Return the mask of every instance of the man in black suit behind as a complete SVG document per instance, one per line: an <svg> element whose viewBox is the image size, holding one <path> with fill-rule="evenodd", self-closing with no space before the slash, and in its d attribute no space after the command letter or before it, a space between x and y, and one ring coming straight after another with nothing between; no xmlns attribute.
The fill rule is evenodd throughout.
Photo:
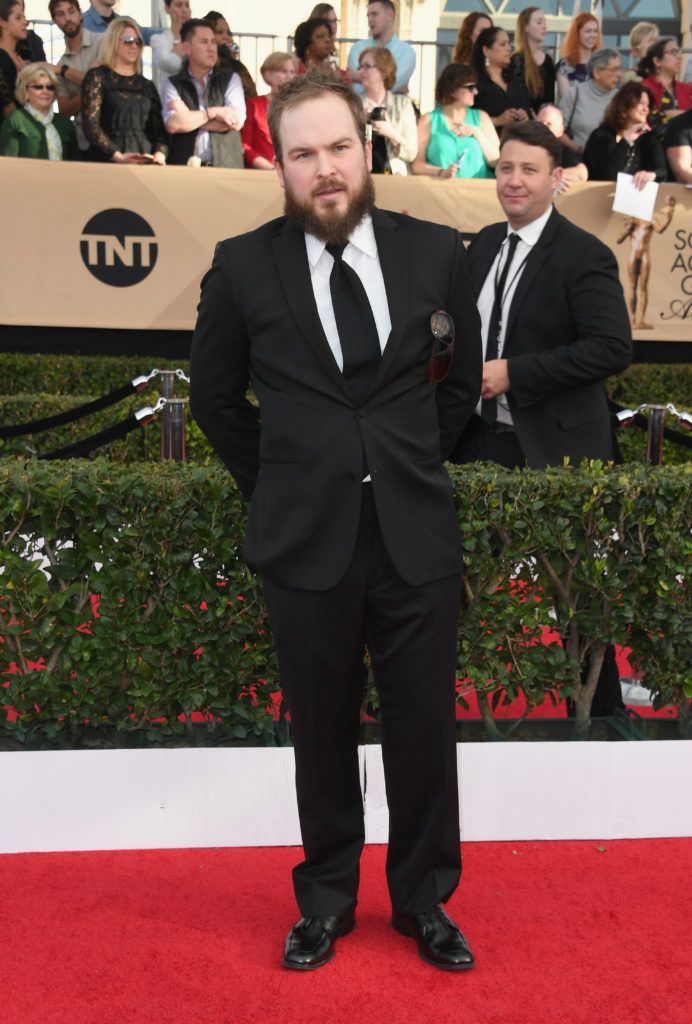
<svg viewBox="0 0 692 1024"><path fill-rule="evenodd" d="M270 109L270 126L287 216L218 245L212 267L204 279L192 350L191 401L193 413L250 503L245 549L248 561L262 573L283 688L292 718L298 803L305 858L293 871L294 887L302 916L287 936L283 964L293 969L315 969L331 959L336 939L353 928L364 827L357 753L365 646L372 661L382 709L383 753L390 818L387 875L395 929L416 938L423 959L448 970L474 965L467 941L441 907L458 885L460 867L454 697L461 549L451 483L443 465L479 398L482 363L478 320L464 248L456 231L375 209L362 104L349 88L330 76L311 72L286 84ZM431 314L444 309L457 328L452 365L431 334ZM249 380L260 408L245 398Z"/></svg>
<svg viewBox="0 0 692 1024"><path fill-rule="evenodd" d="M481 399L452 456L452 462L493 461L508 467L561 465L566 456L577 467L583 458L613 460L619 458L603 380L625 369L631 361L632 344L629 320L614 255L601 241L564 219L552 206L552 197L561 180L560 143L544 124L533 122L509 126L502 132L500 157L496 170L497 194L508 220L482 229L470 248L471 270L481 318L485 357ZM623 705L611 647L594 697L593 714L606 714Z"/></svg>

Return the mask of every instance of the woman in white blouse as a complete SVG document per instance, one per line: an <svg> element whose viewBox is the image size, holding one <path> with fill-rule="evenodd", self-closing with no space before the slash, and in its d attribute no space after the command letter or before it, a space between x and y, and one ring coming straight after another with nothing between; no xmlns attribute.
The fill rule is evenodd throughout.
<svg viewBox="0 0 692 1024"><path fill-rule="evenodd" d="M164 5L172 26L151 37L152 63L152 78L159 92L167 78L175 74L180 70L184 53L180 38L180 30L182 25L191 18L191 9L189 0L164 0Z"/></svg>
<svg viewBox="0 0 692 1024"><path fill-rule="evenodd" d="M364 94L362 99L368 121L372 128L373 156L373 173L410 174L410 162L416 158L418 151L418 141L415 111L411 100L407 95L395 94L390 91L396 79L396 63L390 52L384 47L375 47L361 51L359 58L359 67Z"/></svg>

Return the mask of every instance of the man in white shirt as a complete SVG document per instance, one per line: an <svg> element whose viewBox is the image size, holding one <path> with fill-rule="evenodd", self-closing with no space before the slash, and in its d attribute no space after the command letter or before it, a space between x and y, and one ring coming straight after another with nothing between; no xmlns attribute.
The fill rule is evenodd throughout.
<svg viewBox="0 0 692 1024"><path fill-rule="evenodd" d="M79 0L49 0L49 11L53 22L64 35L66 47L65 53L59 59L53 69L59 80L57 100L60 113L66 116L74 118L80 152L85 153L90 148L81 126L81 87L86 72L97 63L99 49L102 37L83 27Z"/></svg>
<svg viewBox="0 0 692 1024"><path fill-rule="evenodd" d="M305 857L292 874L301 917L286 937L283 965L296 971L317 969L333 957L335 941L354 928L364 821L357 753L366 643L380 697L390 826L387 878L396 930L415 939L422 957L441 969L466 970L475 963L467 941L442 907L458 885L460 864L454 701L461 548L452 490L443 462L475 405L480 389L480 339L464 248L456 230L375 209L363 104L349 87L331 75L312 69L284 85L269 107L269 124L287 216L218 245L211 271L205 276L192 348L190 408L250 504L245 547L246 559L261 573L293 736L298 804ZM258 405L245 398L250 377Z"/></svg>
<svg viewBox="0 0 692 1024"><path fill-rule="evenodd" d="M349 54L347 65L349 74L354 84L354 88L360 95L365 92L360 82L362 74L359 65L359 59L362 51L375 45L386 47L394 58L397 68L396 79L391 91L398 93L408 93L408 83L415 69L416 59L415 52L412 46L398 37L394 31L396 8L392 0L373 0L368 4L367 15L370 38L359 41L353 45Z"/></svg>
<svg viewBox="0 0 692 1024"><path fill-rule="evenodd" d="M164 123L170 136L168 164L186 164L192 161L205 166L230 167L243 168L244 160L240 131L246 116L245 99L241 79L237 73L217 68L218 46L212 26L201 19L190 19L181 26L181 43L186 58L181 71L166 80L161 92Z"/></svg>
<svg viewBox="0 0 692 1024"><path fill-rule="evenodd" d="M603 381L628 367L633 352L630 325L614 253L599 240L571 223L557 212L551 202L562 181L561 144L547 126L535 120L505 127L501 137L500 158L495 170L497 195L508 220L483 229L472 243L469 255L481 322L485 356L481 399L451 458L457 462L491 461L508 467L561 465L566 456L575 467L585 458L615 461L619 456ZM615 707L623 707L613 653L610 647L594 700L592 715L612 714Z"/></svg>

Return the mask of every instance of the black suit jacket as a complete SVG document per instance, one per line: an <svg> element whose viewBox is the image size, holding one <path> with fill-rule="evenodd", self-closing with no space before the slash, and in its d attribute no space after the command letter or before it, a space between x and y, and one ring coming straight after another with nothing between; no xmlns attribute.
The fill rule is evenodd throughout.
<svg viewBox="0 0 692 1024"><path fill-rule="evenodd" d="M371 392L361 404L353 400L324 334L315 303L303 233L281 218L245 235L218 243L212 267L204 278L192 351L190 403L194 415L246 497L251 499L245 551L248 561L268 576L287 586L323 591L337 584L352 558L360 515L363 444L366 450L380 525L389 554L401 578L414 585L452 575L461 568L460 540L451 483L443 465L479 398L481 370L479 322L464 249L457 231L397 214L374 210L373 223L393 326ZM430 315L443 307L456 321L456 351L452 369L444 384L434 386L426 382L426 363L431 351ZM245 398L249 380L259 403L259 410Z"/></svg>
<svg viewBox="0 0 692 1024"><path fill-rule="evenodd" d="M584 458L614 459L617 453L603 380L625 369L631 361L632 345L630 324L614 256L602 242L553 211L539 239L529 255L509 308L502 358L507 358L510 383L507 399L521 445L529 466L539 468L562 463L566 455L576 466ZM507 230L506 222L484 228L471 245L470 257L475 293L478 297Z"/></svg>

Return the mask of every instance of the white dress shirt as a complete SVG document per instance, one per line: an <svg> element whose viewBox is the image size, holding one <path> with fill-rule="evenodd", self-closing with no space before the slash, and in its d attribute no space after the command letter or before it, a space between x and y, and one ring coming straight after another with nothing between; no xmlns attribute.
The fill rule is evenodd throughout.
<svg viewBox="0 0 692 1024"><path fill-rule="evenodd" d="M382 353L391 332L391 322L384 280L381 269L371 216L367 215L350 235L342 258L356 273L362 282L371 306L379 338ZM334 260L326 250L325 243L307 232L305 238L313 291L319 316L329 344L339 369L343 372L343 356L333 308L329 281Z"/></svg>
<svg viewBox="0 0 692 1024"><path fill-rule="evenodd" d="M515 233L519 235L512 265L509 267L501 304L501 320L498 341L498 358L502 358L505 339L507 318L518 283L523 273L526 260L539 238L553 210L552 204L543 215L515 232L507 224L507 234L491 267L481 290L477 303L480 314L484 360L487 344L489 327L494 303L496 278L500 276L507 255L509 234ZM513 421L508 407L507 398L505 394L497 397L498 408L497 413L498 422L511 425ZM479 415L482 409L480 400L475 410Z"/></svg>
<svg viewBox="0 0 692 1024"><path fill-rule="evenodd" d="M244 123L246 115L245 97L240 77L235 71L231 76L224 97L224 107L233 107L240 120L240 128ZM174 111L171 107L174 101L181 101L180 95L171 80L167 77L161 89L161 98L163 119L166 127ZM204 162L210 161L212 157L211 141L209 131L202 127L198 129L193 153ZM202 83L195 76L190 75L198 96L199 110L206 111L205 93L214 68L205 75Z"/></svg>

